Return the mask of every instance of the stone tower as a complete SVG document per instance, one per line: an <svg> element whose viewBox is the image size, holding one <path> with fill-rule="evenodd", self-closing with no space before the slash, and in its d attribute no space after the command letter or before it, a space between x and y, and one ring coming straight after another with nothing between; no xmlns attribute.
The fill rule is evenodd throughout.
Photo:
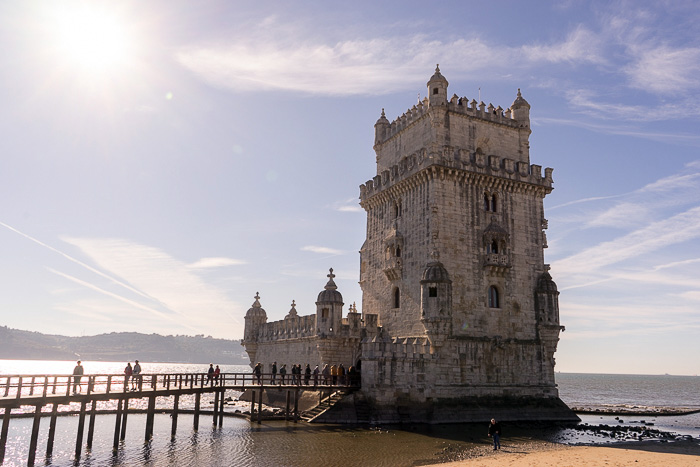
<svg viewBox="0 0 700 467"><path fill-rule="evenodd" d="M559 399L554 379L554 355L559 337L558 293L544 260L545 236L544 197L552 191L552 169L529 164L530 106L520 92L508 110L454 95L448 99L448 82L438 68L427 83L428 97L390 123L383 112L375 125L376 176L360 187L360 203L367 213L366 239L360 251L363 314L378 315L380 333L362 344L363 390L385 420L393 418L391 404L410 406L417 419L448 420L453 414L469 412L470 402L485 397L508 410L508 401L525 399L552 408L543 418L576 419Z"/></svg>

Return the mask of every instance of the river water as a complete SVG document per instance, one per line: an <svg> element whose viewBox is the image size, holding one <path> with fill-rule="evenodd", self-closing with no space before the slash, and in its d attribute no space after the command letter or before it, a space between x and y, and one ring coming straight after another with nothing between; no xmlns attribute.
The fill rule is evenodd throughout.
<svg viewBox="0 0 700 467"><path fill-rule="evenodd" d="M98 415L92 451L84 451L79 463L74 463L75 434L77 427L77 416L58 417L53 457L48 459L44 456L49 419L42 419L35 465L126 466L180 466L199 465L246 466L400 466L423 465L442 461L446 451L464 449L489 443L484 426L471 424L426 426L416 425L397 427L350 427L274 421L252 424L244 419L225 416L222 427L213 427L210 416L201 415L199 431L194 432L192 415L181 414L178 419L178 432L175 439L170 439L171 418L167 415L156 415L153 439L144 444L145 414L129 414L126 438L117 452L112 453L115 415ZM562 399L572 407L597 407L616 406L700 408L700 377L567 374L558 373L557 379ZM505 426L504 441L532 438L569 443L588 443L611 442L563 428L537 430ZM13 418L10 427L4 466L26 465L32 418ZM623 422L628 425L655 423L654 427L680 434L700 436L700 415L666 417L632 417ZM22 361L0 360L0 374L70 374L75 362ZM206 372L208 365L142 363L143 373ZM126 362L83 362L86 373L121 373ZM581 418L589 424L620 424L612 416L586 415ZM249 366L221 365L222 372L250 371ZM187 409L187 402L183 399L181 407ZM209 400L202 399L205 407Z"/></svg>

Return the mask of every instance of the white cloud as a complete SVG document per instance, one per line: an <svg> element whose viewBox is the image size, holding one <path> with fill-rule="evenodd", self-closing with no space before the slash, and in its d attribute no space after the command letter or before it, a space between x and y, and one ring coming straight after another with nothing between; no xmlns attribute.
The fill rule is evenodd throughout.
<svg viewBox="0 0 700 467"><path fill-rule="evenodd" d="M205 282L187 264L172 257L160 249L120 239L66 238L65 241L77 247L96 264L123 283L131 285L129 290L137 291L136 297L126 297L123 292L117 293L98 286L90 282L67 278L113 298L151 312L162 313L164 318L163 327L172 327L182 326L194 330L214 327L230 335L240 334L243 330L241 324L231 313L239 307L230 300L222 290Z"/></svg>
<svg viewBox="0 0 700 467"><path fill-rule="evenodd" d="M187 266L190 268L195 269L217 268L230 266L247 264L246 261L229 258L221 257L211 257L207 258L203 258Z"/></svg>
<svg viewBox="0 0 700 467"><path fill-rule="evenodd" d="M625 68L631 84L634 87L660 94L672 94L683 93L700 88L700 48L675 48L665 45L635 51L636 57L635 61ZM633 51L642 47L632 47Z"/></svg>
<svg viewBox="0 0 700 467"><path fill-rule="evenodd" d="M632 232L613 240L596 245L569 257L555 262L552 267L560 272L573 273L589 272L597 270L605 266L641 256L658 249L700 237L700 207L696 207L686 211Z"/></svg>
<svg viewBox="0 0 700 467"><path fill-rule="evenodd" d="M319 246L309 245L301 248L301 251L306 251L316 253L334 255L340 255L344 254L344 251L327 247Z"/></svg>
<svg viewBox="0 0 700 467"><path fill-rule="evenodd" d="M558 63L558 62L581 63L594 63L601 64L606 62L602 50L602 39L599 34L594 33L582 26L578 26L575 30L570 33L565 42L548 45L523 45L522 50L529 60L535 62L544 61Z"/></svg>

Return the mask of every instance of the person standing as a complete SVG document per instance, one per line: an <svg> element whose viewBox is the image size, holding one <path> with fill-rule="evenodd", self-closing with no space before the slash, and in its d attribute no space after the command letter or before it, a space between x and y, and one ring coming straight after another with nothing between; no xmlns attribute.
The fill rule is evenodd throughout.
<svg viewBox="0 0 700 467"><path fill-rule="evenodd" d="M322 370L323 379L323 383L324 385L328 385L329 383L329 379L330 371L328 365L329 364L325 364Z"/></svg>
<svg viewBox="0 0 700 467"><path fill-rule="evenodd" d="M319 380L319 374L320 372L319 367L320 366L316 365L313 371L314 383L314 387L318 386Z"/></svg>
<svg viewBox="0 0 700 467"><path fill-rule="evenodd" d="M494 446L494 450L500 449L500 440L501 430L500 423L496 422L496 420L492 418L488 430L488 436L493 438Z"/></svg>
<svg viewBox="0 0 700 467"><path fill-rule="evenodd" d="M257 384L260 385L262 384L261 380L262 366L260 362L258 362L254 368L253 372L257 381Z"/></svg>
<svg viewBox="0 0 700 467"><path fill-rule="evenodd" d="M73 370L74 380L73 391L74 393L78 392L78 387L82 392L82 387L81 383L82 375L84 374L84 370L80 360L79 360Z"/></svg>
<svg viewBox="0 0 700 467"><path fill-rule="evenodd" d="M124 370L124 392L126 392L129 388L128 386L130 378L132 377L133 371L132 367L130 362L128 362L127 365Z"/></svg>
<svg viewBox="0 0 700 467"><path fill-rule="evenodd" d="M275 361L272 366L271 370L272 376L271 374L271 379L270 383L274 385L276 381L277 371L277 362Z"/></svg>
<svg viewBox="0 0 700 467"><path fill-rule="evenodd" d="M141 390L142 384L141 367L138 360L135 360L135 363L133 367L132 390L137 390L135 389Z"/></svg>
<svg viewBox="0 0 700 467"><path fill-rule="evenodd" d="M214 371L214 385L218 385L220 384L220 381L219 380L221 371L219 365L216 365L216 367ZM222 384L223 384L223 380L221 383Z"/></svg>
<svg viewBox="0 0 700 467"><path fill-rule="evenodd" d="M214 385L213 384L213 380L215 371L212 363L210 363L210 366L207 372L207 381L210 386Z"/></svg>
<svg viewBox="0 0 700 467"><path fill-rule="evenodd" d="M286 369L286 364L283 364L280 369L279 372L281 380L280 381L280 385L284 385L285 383L285 378L287 370Z"/></svg>
<svg viewBox="0 0 700 467"><path fill-rule="evenodd" d="M304 371L305 378L304 376L305 385L308 387L311 376L311 371L310 366L307 362L307 364Z"/></svg>

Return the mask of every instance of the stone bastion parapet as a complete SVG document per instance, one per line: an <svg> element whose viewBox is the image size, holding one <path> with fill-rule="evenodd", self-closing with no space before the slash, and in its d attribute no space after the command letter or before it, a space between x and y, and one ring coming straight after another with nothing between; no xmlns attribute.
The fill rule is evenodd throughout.
<svg viewBox="0 0 700 467"><path fill-rule="evenodd" d="M427 168L440 170L444 169L465 172L465 174L489 179L486 184L498 184L507 181L541 187L548 193L553 189L552 168L545 168L543 177L541 165L527 163L493 155L487 155L477 152L471 153L467 150L444 145L442 154L430 153L426 148L402 158L399 163L380 173L360 186L360 201L362 202Z"/></svg>

